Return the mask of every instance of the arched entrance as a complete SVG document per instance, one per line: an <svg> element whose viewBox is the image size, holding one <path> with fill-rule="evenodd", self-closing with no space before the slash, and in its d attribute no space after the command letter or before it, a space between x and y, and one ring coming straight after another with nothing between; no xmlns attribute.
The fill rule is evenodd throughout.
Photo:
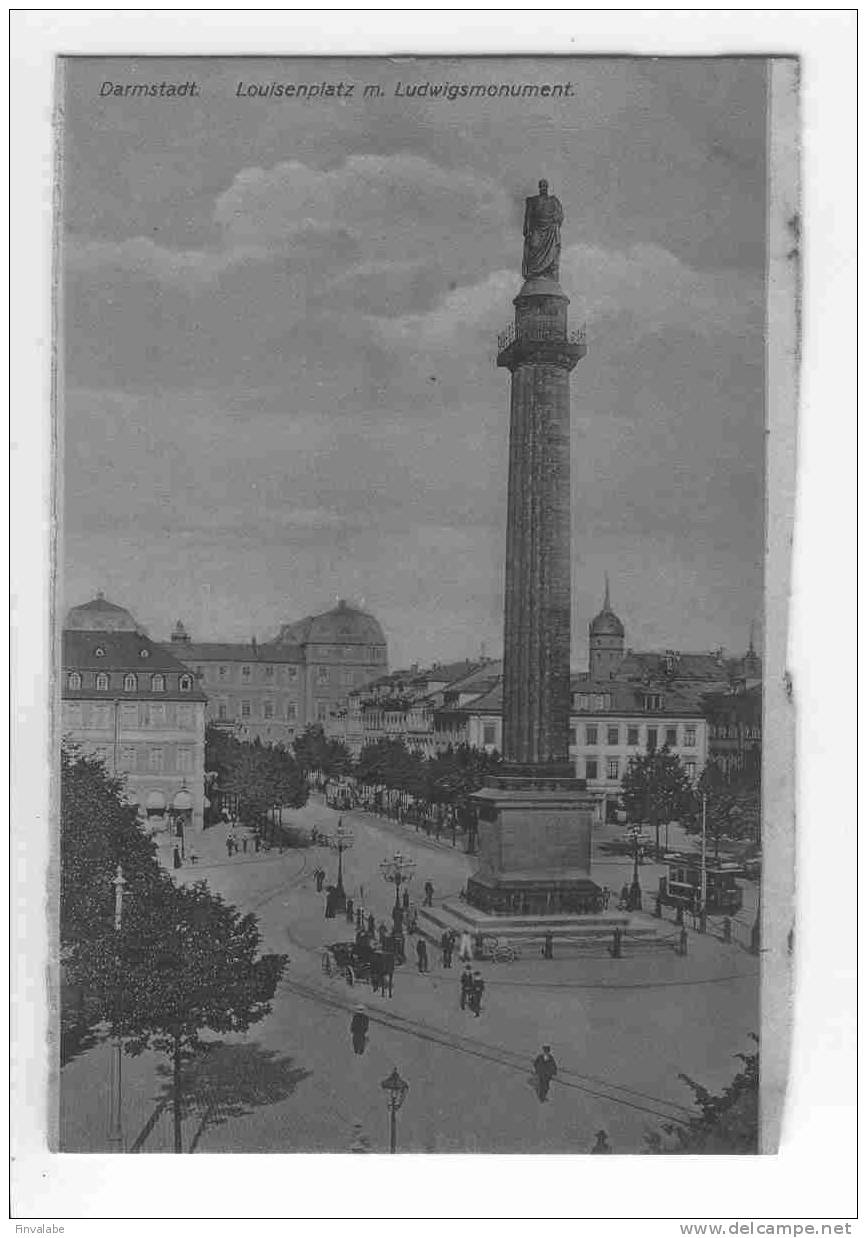
<svg viewBox="0 0 867 1238"><path fill-rule="evenodd" d="M185 856L185 842L186 834L192 823L193 798L184 785L180 791L176 793L172 801L171 813L172 827L172 832L178 841L181 857Z"/></svg>

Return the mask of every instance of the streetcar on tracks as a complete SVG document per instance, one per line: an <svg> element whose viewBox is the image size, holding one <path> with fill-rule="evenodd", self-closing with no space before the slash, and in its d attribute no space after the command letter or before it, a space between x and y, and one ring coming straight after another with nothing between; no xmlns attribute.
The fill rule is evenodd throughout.
<svg viewBox="0 0 867 1238"><path fill-rule="evenodd" d="M700 855L668 853L664 858L668 868L668 874L659 878L659 899L663 905L682 908L686 910L698 909L701 901L702 871ZM742 866L735 863L706 862L706 911L710 914L735 915L743 906L743 890L736 879L743 871Z"/></svg>

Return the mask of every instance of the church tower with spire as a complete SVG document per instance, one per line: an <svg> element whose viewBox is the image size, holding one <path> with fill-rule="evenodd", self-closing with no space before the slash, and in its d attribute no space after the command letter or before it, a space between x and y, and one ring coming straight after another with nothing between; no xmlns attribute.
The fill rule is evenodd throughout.
<svg viewBox="0 0 867 1238"><path fill-rule="evenodd" d="M616 671L624 656L625 629L621 621L611 608L609 578L606 572L605 579L605 593L602 609L589 624L589 673L591 679L609 679Z"/></svg>

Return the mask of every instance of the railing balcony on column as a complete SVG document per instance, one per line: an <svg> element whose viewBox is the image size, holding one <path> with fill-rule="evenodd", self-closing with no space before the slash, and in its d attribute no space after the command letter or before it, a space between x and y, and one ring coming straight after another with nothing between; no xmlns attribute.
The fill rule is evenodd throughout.
<svg viewBox="0 0 867 1238"><path fill-rule="evenodd" d="M497 336L497 352L502 352L513 344L516 340L566 342L578 345L586 345L586 325L561 334L555 329L536 323L523 323L519 331L513 323Z"/></svg>

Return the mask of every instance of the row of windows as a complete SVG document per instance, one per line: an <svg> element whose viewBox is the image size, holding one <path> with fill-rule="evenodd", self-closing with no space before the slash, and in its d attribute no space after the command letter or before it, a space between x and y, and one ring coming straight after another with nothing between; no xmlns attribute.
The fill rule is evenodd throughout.
<svg viewBox="0 0 867 1238"><path fill-rule="evenodd" d="M585 693L572 693L572 707L579 711L587 711L591 710L608 711L612 709L612 695L608 693L589 694ZM660 712L664 704L664 699L661 693L645 693L642 697L642 708L647 712Z"/></svg>
<svg viewBox="0 0 867 1238"><path fill-rule="evenodd" d="M298 721L299 709L297 702L278 702L268 699L261 702L246 700L240 701L240 718L246 720L261 717L267 720L279 719L294 722ZM217 703L217 717L221 720L231 720L236 716L228 701L222 700ZM329 706L329 702L316 702L316 717L318 721L327 721ZM258 707L261 703L261 715Z"/></svg>
<svg viewBox="0 0 867 1238"><path fill-rule="evenodd" d="M151 773L168 772L193 773L193 748L182 748L168 751L168 759L164 747L152 746L145 749L130 745L122 745L118 751L119 770L126 772L146 772ZM93 748L93 755L107 765L110 758L110 750L105 745ZM172 769L172 755L174 755L174 764Z"/></svg>
<svg viewBox="0 0 867 1238"><path fill-rule="evenodd" d="M625 745L636 747L640 746L640 727L631 725L625 728L615 725L604 728L591 724L584 726L584 743L588 746L597 746L600 742L600 734L604 733L607 746L612 747L619 746L624 728L626 733ZM683 729L683 747L696 747L696 725L685 725ZM678 747L678 727L663 728L664 743L670 747ZM659 740L659 727L646 727L646 744L652 748L657 748ZM578 742L577 735L577 728L570 728L570 743L574 745Z"/></svg>
<svg viewBox="0 0 867 1238"><path fill-rule="evenodd" d="M134 702L124 702L120 704L119 719L122 731L146 728L159 728L174 725L181 729L193 729L196 723L196 713L192 703ZM109 729L113 724L113 707L107 703L66 701L63 707L64 725L71 729Z"/></svg>
<svg viewBox="0 0 867 1238"><path fill-rule="evenodd" d="M166 677L162 674L157 673L150 676L140 676L134 673L126 673L123 677L123 691L138 691L139 687L155 692L166 692ZM97 691L108 691L110 687L110 675L105 672L98 672L95 677L94 684ZM80 690L83 685L82 675L74 670L67 675L67 685L70 690ZM180 691L191 691L193 686L192 676L184 674L179 677L178 684Z"/></svg>
<svg viewBox="0 0 867 1238"><path fill-rule="evenodd" d="M364 670L357 671L352 668L333 668L320 665L316 668L316 678L318 683L336 682L339 673L341 683L348 684L364 681ZM283 667L283 676L278 675L278 668L273 665L267 664L261 667L265 681L276 682L280 678L289 683L297 682L299 677L299 666L290 664ZM216 676L218 680L228 681L231 677L232 666L228 665L216 665ZM240 669L242 682L250 683L253 679L253 666L244 664ZM209 674L210 667L200 665L195 668L197 675L205 678L214 676Z"/></svg>
<svg viewBox="0 0 867 1238"><path fill-rule="evenodd" d="M761 738L761 728L757 726L745 726L741 728L736 725L712 724L709 729L710 738L719 739L738 739L742 733L743 738L757 740Z"/></svg>
<svg viewBox="0 0 867 1238"><path fill-rule="evenodd" d="M621 775L621 760L617 758L609 758L604 762L607 781L619 782ZM593 758L589 758L584 761L586 781L595 781L599 779L599 761ZM688 760L684 764L687 776L692 782L696 776L696 761Z"/></svg>

